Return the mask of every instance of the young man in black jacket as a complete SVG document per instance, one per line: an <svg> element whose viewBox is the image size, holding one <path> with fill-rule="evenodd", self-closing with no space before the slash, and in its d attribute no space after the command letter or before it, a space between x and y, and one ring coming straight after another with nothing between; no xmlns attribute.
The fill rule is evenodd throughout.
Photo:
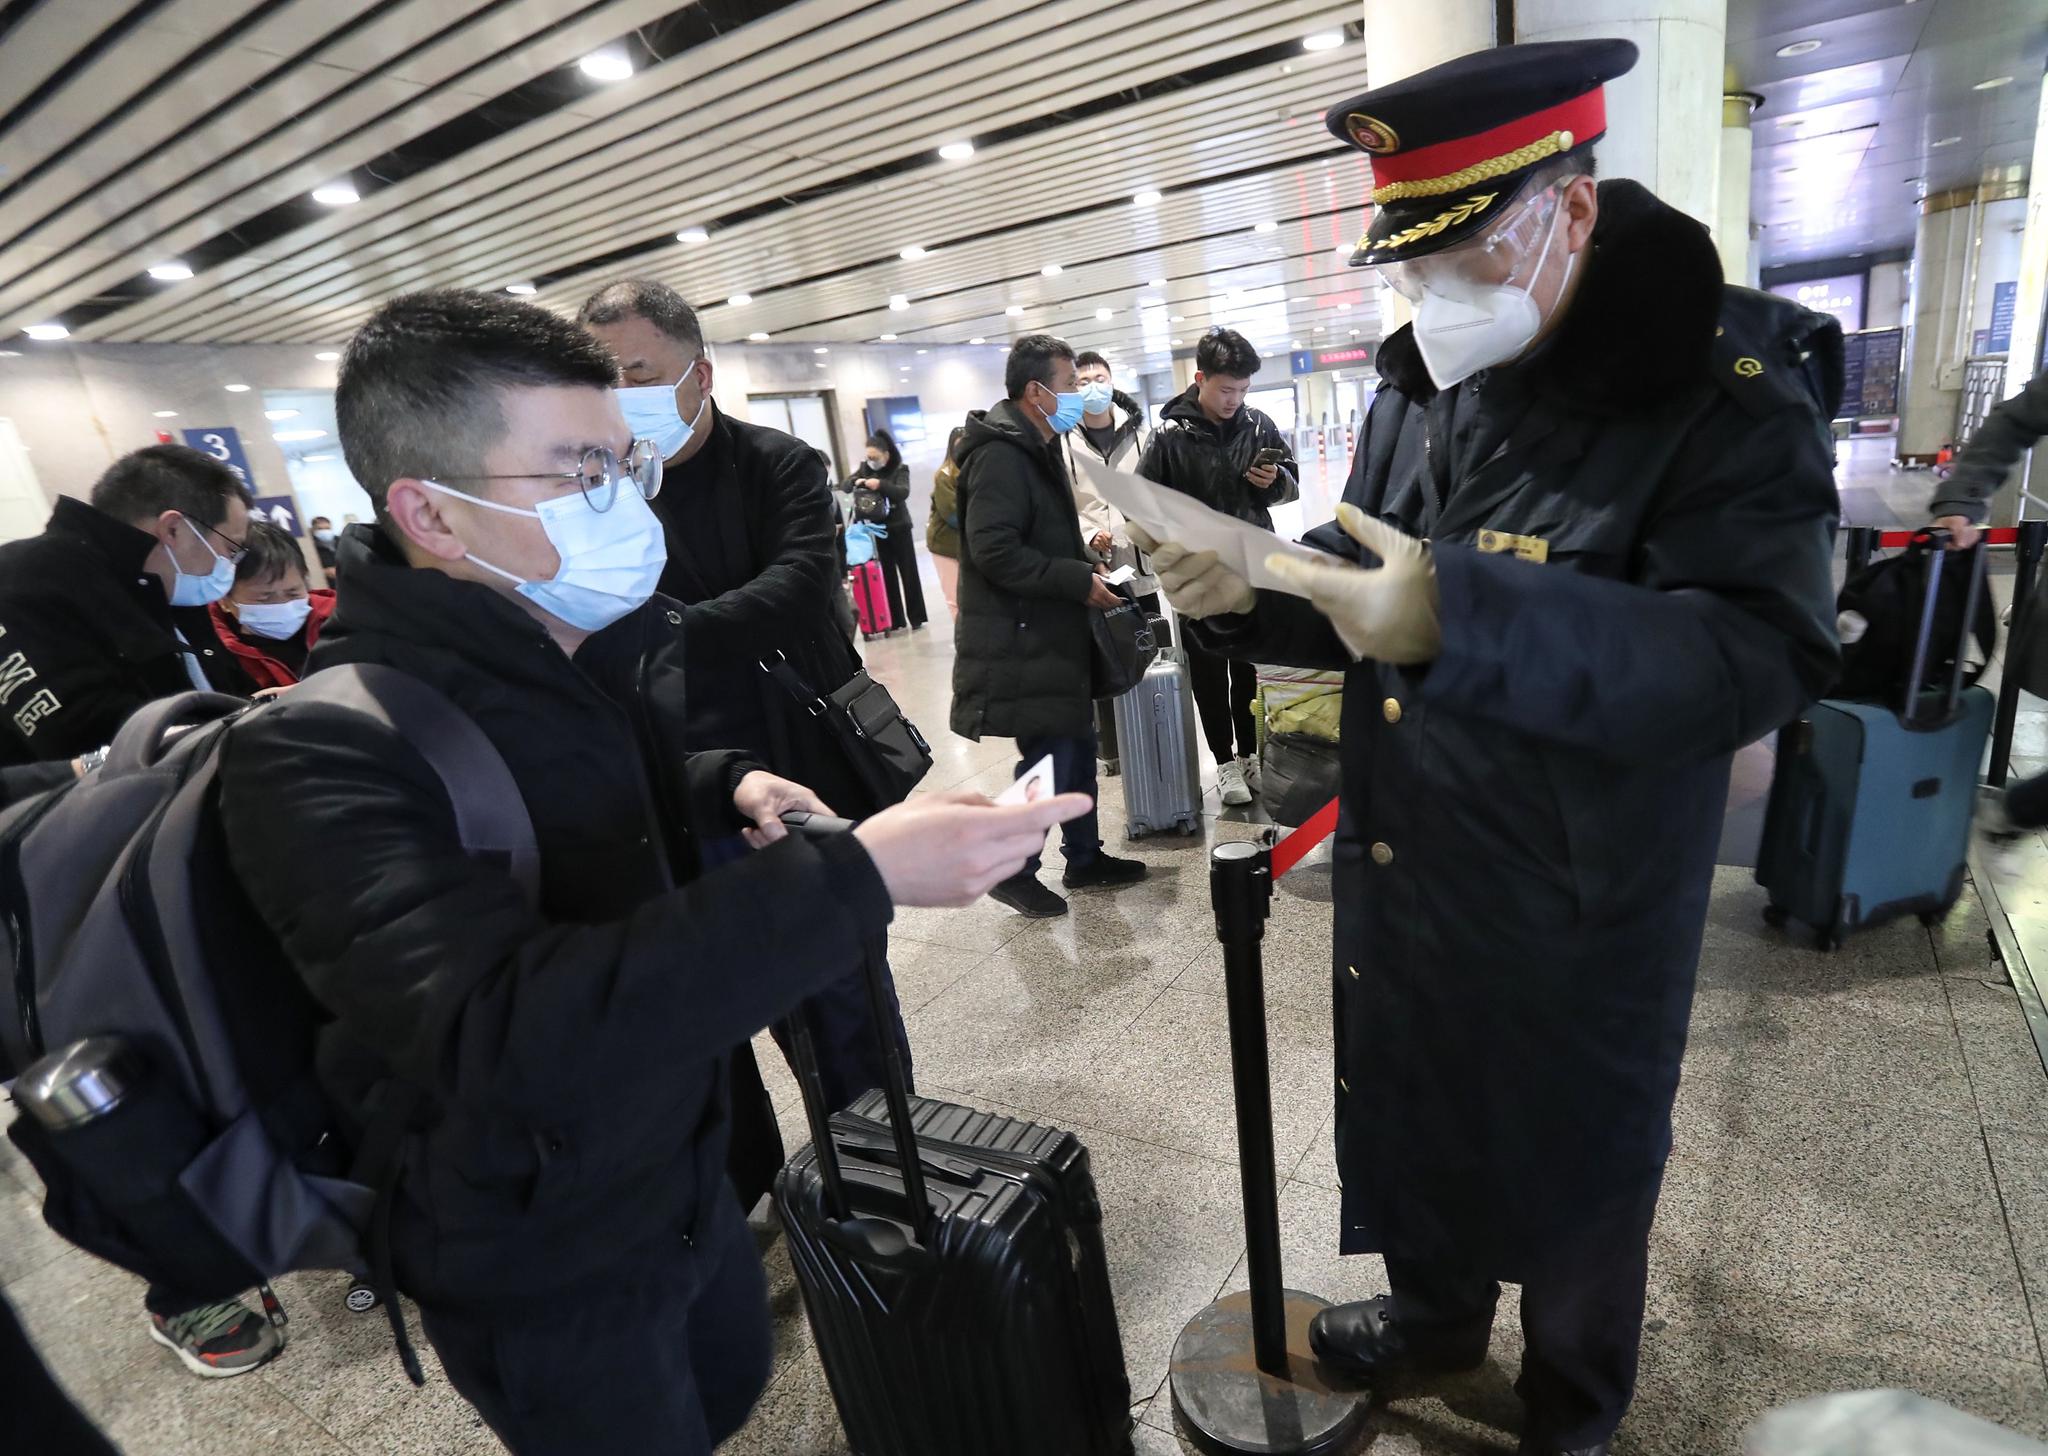
<svg viewBox="0 0 2048 1456"><path fill-rule="evenodd" d="M1298 499L1298 468L1286 439L1270 418L1244 401L1262 361L1250 342L1234 330L1212 329L1197 345L1195 384L1163 408L1161 427L1154 433L1138 466L1139 474L1265 530L1272 530L1271 506ZM1227 807L1250 804L1256 784L1256 726L1253 704L1258 682L1253 664L1188 647L1191 685L1206 740L1217 763L1220 799Z"/></svg>
<svg viewBox="0 0 2048 1456"><path fill-rule="evenodd" d="M184 445L156 445L124 455L98 479L89 502L61 496L43 534L0 545L0 763L65 760L106 745L131 713L148 701L198 688L246 695L253 686L219 644L206 609L230 589L249 516L249 494L234 474L212 457Z"/></svg>
<svg viewBox="0 0 2048 1456"><path fill-rule="evenodd" d="M1077 425L1083 413L1073 349L1057 337L1040 334L1018 338L1006 363L1007 398L985 412L970 413L957 453L963 532L951 727L976 742L986 733L1017 739L1019 776L1050 754L1056 790L1093 796L1096 783L1096 742L1090 686L1093 653L1090 611L1110 609L1123 600L1101 582L1081 539L1079 520L1057 438ZM1068 821L1063 837L1066 888L1119 887L1144 878L1145 864L1103 853L1094 812ZM1021 872L992 891L990 896L1031 918L1065 915L1068 903L1036 879L1040 861L1035 854Z"/></svg>
<svg viewBox="0 0 2048 1456"><path fill-rule="evenodd" d="M668 557L659 588L683 605L683 719L690 749L739 748L776 771L813 787L848 817L861 818L884 807L861 780L824 724L761 667L780 653L815 694L828 694L846 683L862 665L838 617L844 575L837 568L830 488L818 452L792 435L725 416L713 398L714 374L699 319L681 295L657 280L627 279L603 287L584 303L578 320L619 359L628 427L653 441L665 458L667 488L652 504L665 529ZM880 1049L864 979L853 971L821 992L809 1008L826 1096L837 1109L881 1082ZM784 1160L780 1134L750 1048L735 1053L733 1171L743 1202L758 1202ZM912 1058L891 989L892 1027L907 1068ZM741 851L736 839L703 846L714 864Z"/></svg>
<svg viewBox="0 0 2048 1456"><path fill-rule="evenodd" d="M540 903L531 905L505 865L467 853L440 780L408 742L350 715L285 697L236 733L221 766L221 812L235 866L255 908L332 1020L321 1032L320 1079L347 1132L358 1138L394 1085L420 1099L401 1157L390 1238L398 1287L412 1295L449 1378L518 1456L614 1451L704 1456L742 1423L770 1368L764 1278L725 1174L727 1052L831 980L889 923L893 904L963 904L1020 866L1050 824L1088 807L1077 798L999 809L972 795L939 795L883 811L836 840L787 838L778 814L820 801L735 753L687 754L669 685L682 608L652 593L666 560L661 529L642 493L659 482L659 457L629 434L613 391L614 358L585 332L545 310L497 296L445 291L395 299L357 333L340 366L336 404L344 455L377 506L377 525L350 528L340 550L349 585L312 658L313 671L344 662L387 664L428 682L470 715L508 764L537 832ZM742 830L760 852L677 889L677 836Z"/></svg>

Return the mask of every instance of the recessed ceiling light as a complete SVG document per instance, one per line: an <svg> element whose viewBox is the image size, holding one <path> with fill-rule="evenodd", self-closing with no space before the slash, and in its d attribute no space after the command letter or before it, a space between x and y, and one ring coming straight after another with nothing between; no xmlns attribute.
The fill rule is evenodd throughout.
<svg viewBox="0 0 2048 1456"><path fill-rule="evenodd" d="M1169 319L1169 323L1180 323L1185 321L1184 316L1178 315L1172 315Z"/></svg>
<svg viewBox="0 0 2048 1456"><path fill-rule="evenodd" d="M1170 341L1170 346L1179 346L1182 344L1183 340L1179 338L1172 338Z"/></svg>
<svg viewBox="0 0 2048 1456"><path fill-rule="evenodd" d="M190 279L193 275L192 269L183 262L174 260L151 266L147 271L149 277L162 281L179 281Z"/></svg>
<svg viewBox="0 0 2048 1456"><path fill-rule="evenodd" d="M956 141L941 146L938 150L938 154L942 159L955 162L966 160L974 155L976 147L969 141Z"/></svg>
<svg viewBox="0 0 2048 1456"><path fill-rule="evenodd" d="M1779 48L1775 53L1779 58L1790 58L1809 54L1821 48L1825 42L1818 38L1809 38L1793 42Z"/></svg>
<svg viewBox="0 0 2048 1456"><path fill-rule="evenodd" d="M1324 326L1318 325L1313 327L1313 332L1324 332L1325 330Z"/></svg>
<svg viewBox="0 0 2048 1456"><path fill-rule="evenodd" d="M1095 318L1100 321L1104 321L1108 320L1114 316L1114 310L1107 307L1100 307L1095 312Z"/></svg>
<svg viewBox="0 0 2048 1456"><path fill-rule="evenodd" d="M1963 138L1959 135L1941 138L1931 142L1930 146L1936 148L1945 147L1960 143Z"/></svg>
<svg viewBox="0 0 2048 1456"><path fill-rule="evenodd" d="M1338 311L1349 311L1350 307L1349 303L1340 301L1336 306Z"/></svg>
<svg viewBox="0 0 2048 1456"><path fill-rule="evenodd" d="M828 367L826 361L819 361L813 366L820 369L824 369Z"/></svg>
<svg viewBox="0 0 2048 1456"><path fill-rule="evenodd" d="M324 185L313 190L311 194L312 200L325 206L344 206L359 202L359 194L353 184L347 181L341 181Z"/></svg>
<svg viewBox="0 0 2048 1456"><path fill-rule="evenodd" d="M1353 329L1349 331L1350 336L1354 337L1359 336L1360 330L1356 329Z"/></svg>
<svg viewBox="0 0 2048 1456"><path fill-rule="evenodd" d="M761 331L754 331L749 334L749 340L755 342L767 342L770 338L769 332Z"/></svg>
<svg viewBox="0 0 2048 1456"><path fill-rule="evenodd" d="M320 463L332 461L337 457L328 453L314 453L300 456L301 463Z"/></svg>
<svg viewBox="0 0 2048 1456"><path fill-rule="evenodd" d="M976 336L969 339L970 345L980 345L985 343L985 339L980 336Z"/></svg>
<svg viewBox="0 0 2048 1456"><path fill-rule="evenodd" d="M2011 83L2015 78L2011 74L1999 77L1992 78L1975 84L1972 89L1978 91L1986 91L2004 86Z"/></svg>
<svg viewBox="0 0 2048 1456"><path fill-rule="evenodd" d="M68 337L69 329L61 324L46 323L26 326L22 331L28 338L40 341L55 341Z"/></svg>
<svg viewBox="0 0 2048 1456"><path fill-rule="evenodd" d="M920 348L915 351L919 355L926 355L929 351L925 348Z"/></svg>
<svg viewBox="0 0 2048 1456"><path fill-rule="evenodd" d="M889 301L889 306L892 311L906 311L910 305L907 295L901 294L891 294Z"/></svg>
<svg viewBox="0 0 2048 1456"><path fill-rule="evenodd" d="M1255 224L1254 231L1261 234L1269 234L1277 230L1278 225L1276 221L1267 218Z"/></svg>
<svg viewBox="0 0 2048 1456"><path fill-rule="evenodd" d="M1166 279L1158 278L1149 281L1147 286L1153 289L1164 289L1167 285Z"/></svg>
<svg viewBox="0 0 2048 1456"><path fill-rule="evenodd" d="M1313 33L1305 37L1302 42L1303 50L1311 52L1327 51L1341 47L1345 41L1345 35L1342 30Z"/></svg>
<svg viewBox="0 0 2048 1456"><path fill-rule="evenodd" d="M885 333L878 335L881 342L892 342L897 340L898 335L891 333Z"/></svg>
<svg viewBox="0 0 2048 1456"><path fill-rule="evenodd" d="M813 349L814 354L821 355L829 354L829 348L825 346L818 346Z"/></svg>
<svg viewBox="0 0 2048 1456"><path fill-rule="evenodd" d="M338 361L341 357L340 351L318 351L314 356L317 361L326 362Z"/></svg>
<svg viewBox="0 0 2048 1456"><path fill-rule="evenodd" d="M1303 347L1301 341L1297 340L1291 340L1289 345L1293 348L1299 348Z"/></svg>
<svg viewBox="0 0 2048 1456"><path fill-rule="evenodd" d="M537 293L536 285L524 282L507 285L505 291L509 294L520 296L530 296Z"/></svg>
<svg viewBox="0 0 2048 1456"><path fill-rule="evenodd" d="M1021 317L1026 311L1024 305L1014 304L1006 307L1004 311L1006 316L1013 317Z"/></svg>
<svg viewBox="0 0 2048 1456"><path fill-rule="evenodd" d="M298 417L301 412L295 409L271 409L265 411L265 419L274 422L278 422Z"/></svg>
<svg viewBox="0 0 2048 1456"><path fill-rule="evenodd" d="M159 410L153 412L153 417L161 419L177 417L178 412L173 410Z"/></svg>
<svg viewBox="0 0 2048 1456"><path fill-rule="evenodd" d="M630 57L620 50L610 49L593 53L582 58L577 65L582 73L594 80L609 82L621 81L634 75L634 67Z"/></svg>
<svg viewBox="0 0 2048 1456"><path fill-rule="evenodd" d="M280 443L294 443L326 437L327 432L321 429L307 428L274 432L273 439Z"/></svg>
<svg viewBox="0 0 2048 1456"><path fill-rule="evenodd" d="M1042 276L1051 277L1060 275L1064 270L1059 264L1048 264L1041 267L1040 272Z"/></svg>
<svg viewBox="0 0 2048 1456"><path fill-rule="evenodd" d="M227 392L240 393L249 391L251 387L243 383L226 384L224 387Z"/></svg>
<svg viewBox="0 0 2048 1456"><path fill-rule="evenodd" d="M1140 207L1149 207L1156 206L1161 200L1161 194L1155 190L1146 189L1135 193L1132 200L1134 204Z"/></svg>
<svg viewBox="0 0 2048 1456"><path fill-rule="evenodd" d="M751 294L739 293L728 297L727 302L729 306L739 307L749 305L752 301Z"/></svg>
<svg viewBox="0 0 2048 1456"><path fill-rule="evenodd" d="M1356 249L1351 244L1340 244L1335 250L1335 256L1348 261Z"/></svg>
<svg viewBox="0 0 2048 1456"><path fill-rule="evenodd" d="M904 261L915 261L921 259L927 255L927 250L920 246L913 245L900 249L899 256Z"/></svg>
<svg viewBox="0 0 2048 1456"><path fill-rule="evenodd" d="M708 240L708 229L701 226L691 226L678 231L675 236L677 241L685 243L701 243Z"/></svg>
<svg viewBox="0 0 2048 1456"><path fill-rule="evenodd" d="M0 358L14 358L21 357L21 351L10 349L0 349Z"/></svg>

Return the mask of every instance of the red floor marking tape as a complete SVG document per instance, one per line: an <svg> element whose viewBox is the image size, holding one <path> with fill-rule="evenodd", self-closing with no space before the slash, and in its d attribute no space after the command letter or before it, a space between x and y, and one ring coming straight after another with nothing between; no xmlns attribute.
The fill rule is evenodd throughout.
<svg viewBox="0 0 2048 1456"><path fill-rule="evenodd" d="M1333 832L1338 822L1339 800L1333 798L1301 825L1276 844L1271 852L1272 871L1276 879L1283 876Z"/></svg>

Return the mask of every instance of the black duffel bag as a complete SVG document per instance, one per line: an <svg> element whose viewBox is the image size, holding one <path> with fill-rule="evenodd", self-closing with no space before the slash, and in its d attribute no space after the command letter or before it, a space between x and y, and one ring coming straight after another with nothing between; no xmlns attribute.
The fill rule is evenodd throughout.
<svg viewBox="0 0 2048 1456"><path fill-rule="evenodd" d="M1929 568L1934 554L1945 548L1947 532L1919 532L1901 552L1872 562L1848 578L1837 598L1838 626L1843 636L1841 675L1826 697L1897 704L1906 700L1921 616L1927 605ZM1974 683L1984 670L1996 645L1997 619L1990 592L1980 592L1971 603L1971 570L1942 571L1937 587L1930 644L1919 690L1944 690L1960 670L1964 687ZM1964 639L1964 613L1971 613L1970 628L1978 649L1978 660L1957 665L1956 654Z"/></svg>
<svg viewBox="0 0 2048 1456"><path fill-rule="evenodd" d="M863 668L828 696L816 693L778 651L775 659L762 661L759 665L815 717L822 720L879 806L901 803L930 770L934 759L926 738L901 712L892 695Z"/></svg>

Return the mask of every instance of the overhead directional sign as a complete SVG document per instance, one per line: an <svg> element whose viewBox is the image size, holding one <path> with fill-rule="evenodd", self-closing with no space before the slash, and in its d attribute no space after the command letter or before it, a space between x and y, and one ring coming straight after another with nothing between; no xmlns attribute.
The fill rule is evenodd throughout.
<svg viewBox="0 0 2048 1456"><path fill-rule="evenodd" d="M254 481L238 432L233 426L186 428L182 432L186 445L210 455L224 463L233 471L244 486L254 492Z"/></svg>

